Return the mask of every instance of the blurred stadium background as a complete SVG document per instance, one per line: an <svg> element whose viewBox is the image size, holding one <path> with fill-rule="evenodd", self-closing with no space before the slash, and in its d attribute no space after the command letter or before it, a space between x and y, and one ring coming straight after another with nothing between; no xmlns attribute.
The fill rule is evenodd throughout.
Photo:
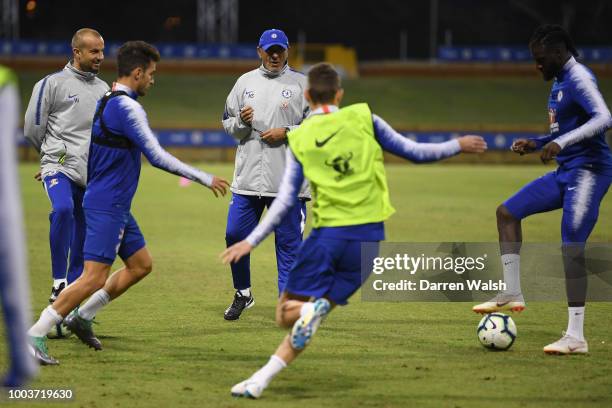
<svg viewBox="0 0 612 408"><path fill-rule="evenodd" d="M61 68L71 54L69 39L76 29L87 26L99 30L106 40L106 57L100 77L111 83L115 76L114 56L121 42L132 39L143 39L157 45L163 57L156 84L150 96L142 100L161 143L183 158L191 160L233 160L234 140L222 131L220 122L224 101L237 76L257 66L256 43L261 32L270 26L286 30L291 42L290 64L305 72L312 63L325 60L338 66L345 76L346 102L367 101L375 111L408 136L420 141L441 141L465 132L478 132L487 138L493 154L466 158L471 161L513 162L517 158L506 153L514 137L547 133L546 100L550 84L543 83L530 59L527 42L534 27L545 22L560 22L569 30L580 50L583 59L598 75L602 92L608 101L612 96L612 4L602 0L578 1L525 1L492 2L484 0L418 0L409 2L386 0L370 3L339 0L320 8L301 1L273 2L264 3L234 0L180 0L158 3L142 0L122 1L110 0L93 7L79 1L1 0L0 63L15 68L20 79L24 109L34 83L45 75ZM22 142L22 158L36 159L34 153Z"/></svg>

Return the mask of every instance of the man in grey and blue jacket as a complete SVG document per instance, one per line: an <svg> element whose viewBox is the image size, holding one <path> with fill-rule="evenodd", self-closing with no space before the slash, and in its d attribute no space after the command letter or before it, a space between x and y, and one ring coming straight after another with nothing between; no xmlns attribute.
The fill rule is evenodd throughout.
<svg viewBox="0 0 612 408"><path fill-rule="evenodd" d="M264 209L270 206L277 194L285 167L285 157L287 142L286 133L299 125L308 113L308 105L304 97L307 80L303 74L293 70L287 64L289 43L284 31L272 29L264 32L259 41L257 51L262 63L260 67L246 73L239 78L227 98L223 120L224 129L238 141L233 180L231 190L233 194L229 209L226 232L226 242L228 247L246 238L257 225ZM306 215L305 201L310 198L310 192L306 183L300 191L301 205L295 206L275 230L275 239L278 274L278 288L280 293L284 286L288 272L293 263L302 238ZM247 255L239 262L231 265L235 293L233 302L224 313L225 320L235 320L239 318L243 310L254 305L254 299L251 291L250 260Z"/></svg>
<svg viewBox="0 0 612 408"><path fill-rule="evenodd" d="M104 42L100 34L93 29L85 28L75 32L71 42L73 54L71 61L60 71L49 75L35 84L26 113L24 124L24 135L41 155L41 171L35 176L37 180L42 181L52 206L50 217L50 245L53 281L50 302L54 301L63 288L79 277L83 268L83 246L85 235L85 226L82 203L87 177L87 162L93 116L97 102L109 88L105 82L97 77L104 55Z"/></svg>

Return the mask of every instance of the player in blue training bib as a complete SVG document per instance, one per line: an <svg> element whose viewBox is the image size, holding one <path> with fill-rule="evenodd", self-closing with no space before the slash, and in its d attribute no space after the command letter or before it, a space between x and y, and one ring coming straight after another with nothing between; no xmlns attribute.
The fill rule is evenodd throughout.
<svg viewBox="0 0 612 408"><path fill-rule="evenodd" d="M598 88L595 77L590 70L575 59L578 54L569 35L562 27L555 25L543 25L536 30L530 42L530 48L538 70L542 73L544 80L554 80L548 103L548 113L550 124L550 135L539 138L515 140L511 149L516 153L523 154L541 150L541 159L545 163L555 158L560 167L528 184L497 208L497 220L506 290L490 301L476 306L472 310L481 313L507 310L520 311L525 308L519 277L520 248L522 239L521 220L533 214L563 209L561 230L564 266L568 298L569 318L567 331L560 340L545 347L544 352L551 354L567 354L586 353L588 348L583 332L584 308L586 297L586 273L584 267L584 246L598 219L600 204L612 182L612 156L605 140L605 133L612 125L610 112Z"/></svg>
<svg viewBox="0 0 612 408"><path fill-rule="evenodd" d="M118 78L112 92L108 92L99 102L94 116L88 165L88 181L83 203L86 221L86 235L83 253L85 261L83 275L61 293L52 305L43 310L39 319L29 330L32 352L41 364L56 365L58 361L48 355L44 337L52 326L63 322L82 342L99 351L102 347L92 329L92 320L97 312L150 273L152 269L152 260L143 236L131 211L131 203L137 189L141 167L141 157L143 153L152 165L168 172L188 178L210 188L216 196L225 194L229 184L223 179L210 175L183 163L168 153L161 147L149 126L145 111L137 101L138 96L144 96L153 83L156 64L160 58L156 48L142 41L126 42L119 50L117 58ZM117 255L121 257L125 266L109 276L110 269ZM81 307L76 307L89 298Z"/></svg>

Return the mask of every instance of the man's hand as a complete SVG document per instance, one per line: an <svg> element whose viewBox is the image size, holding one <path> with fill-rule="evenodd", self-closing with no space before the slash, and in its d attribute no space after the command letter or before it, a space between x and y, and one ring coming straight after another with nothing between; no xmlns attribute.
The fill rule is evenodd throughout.
<svg viewBox="0 0 612 408"><path fill-rule="evenodd" d="M244 240L235 244L228 248L219 255L223 263L225 264L238 262L241 258L251 252L254 247L245 240Z"/></svg>
<svg viewBox="0 0 612 408"><path fill-rule="evenodd" d="M247 106L243 107L240 112L240 117L242 121L250 126L252 125L253 118L254 116L254 112L253 108L247 105Z"/></svg>
<svg viewBox="0 0 612 408"><path fill-rule="evenodd" d="M34 176L34 178L35 180L40 182L41 180L42 182L42 177L40 169Z"/></svg>
<svg viewBox="0 0 612 408"><path fill-rule="evenodd" d="M553 142L548 142L543 148L540 157L542 162L545 164L554 159L555 159L558 154L562 149L561 148L557 143Z"/></svg>
<svg viewBox="0 0 612 408"><path fill-rule="evenodd" d="M512 151L521 155L531 153L536 150L537 145L535 141L524 139L518 139L513 142L511 149Z"/></svg>
<svg viewBox="0 0 612 408"><path fill-rule="evenodd" d="M286 140L286 132L287 134L286 128L273 128L263 132L261 135L262 140L268 144L272 144Z"/></svg>
<svg viewBox="0 0 612 408"><path fill-rule="evenodd" d="M473 135L466 135L458 138L459 144L460 144L461 152L466 153L482 153L487 150L487 145L485 141L481 136Z"/></svg>
<svg viewBox="0 0 612 408"><path fill-rule="evenodd" d="M216 197L218 197L220 193L222 195L220 196L225 196L230 185L229 185L228 181L222 178L215 176L213 176L213 180L211 186L208 186Z"/></svg>

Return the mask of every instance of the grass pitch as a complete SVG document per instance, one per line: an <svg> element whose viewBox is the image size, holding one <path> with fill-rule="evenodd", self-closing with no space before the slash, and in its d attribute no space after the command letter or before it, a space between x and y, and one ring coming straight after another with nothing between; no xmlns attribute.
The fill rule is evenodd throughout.
<svg viewBox="0 0 612 408"><path fill-rule="evenodd" d="M49 341L50 353L61 361L60 367L43 367L32 388L70 387L76 396L70 406L87 407L285 407L289 406L442 407L612 407L612 304L596 303L587 305L586 334L592 352L586 356L555 357L543 355L542 346L558 339L568 317L564 303L531 303L525 313L514 317L518 327L518 340L509 352L490 352L479 346L474 328L480 319L467 303L367 303L356 293L348 307L340 308L330 315L303 356L279 375L258 401L231 399L229 389L264 364L286 333L273 323L276 298L275 263L272 238L265 242L252 256L253 284L256 305L235 322L225 322L222 315L233 294L229 268L221 265L216 255L223 250L228 198L217 199L206 189L196 185L180 189L177 178L145 165L133 209L155 260L152 274L100 313L95 328L106 349L94 353L75 338ZM398 211L386 224L388 241L496 241L495 207L519 187L547 170L541 166L394 165L387 167L392 201ZM26 218L34 319L46 305L50 283L47 215L50 207L42 187L32 179L36 165L20 166ZM523 224L526 242L559 241L560 212L534 216ZM592 241L612 241L612 200L607 196ZM200 167L230 178L231 165L205 165ZM6 345L0 341L1 369L6 369ZM36 403L21 403L14 406L44 406Z"/></svg>

